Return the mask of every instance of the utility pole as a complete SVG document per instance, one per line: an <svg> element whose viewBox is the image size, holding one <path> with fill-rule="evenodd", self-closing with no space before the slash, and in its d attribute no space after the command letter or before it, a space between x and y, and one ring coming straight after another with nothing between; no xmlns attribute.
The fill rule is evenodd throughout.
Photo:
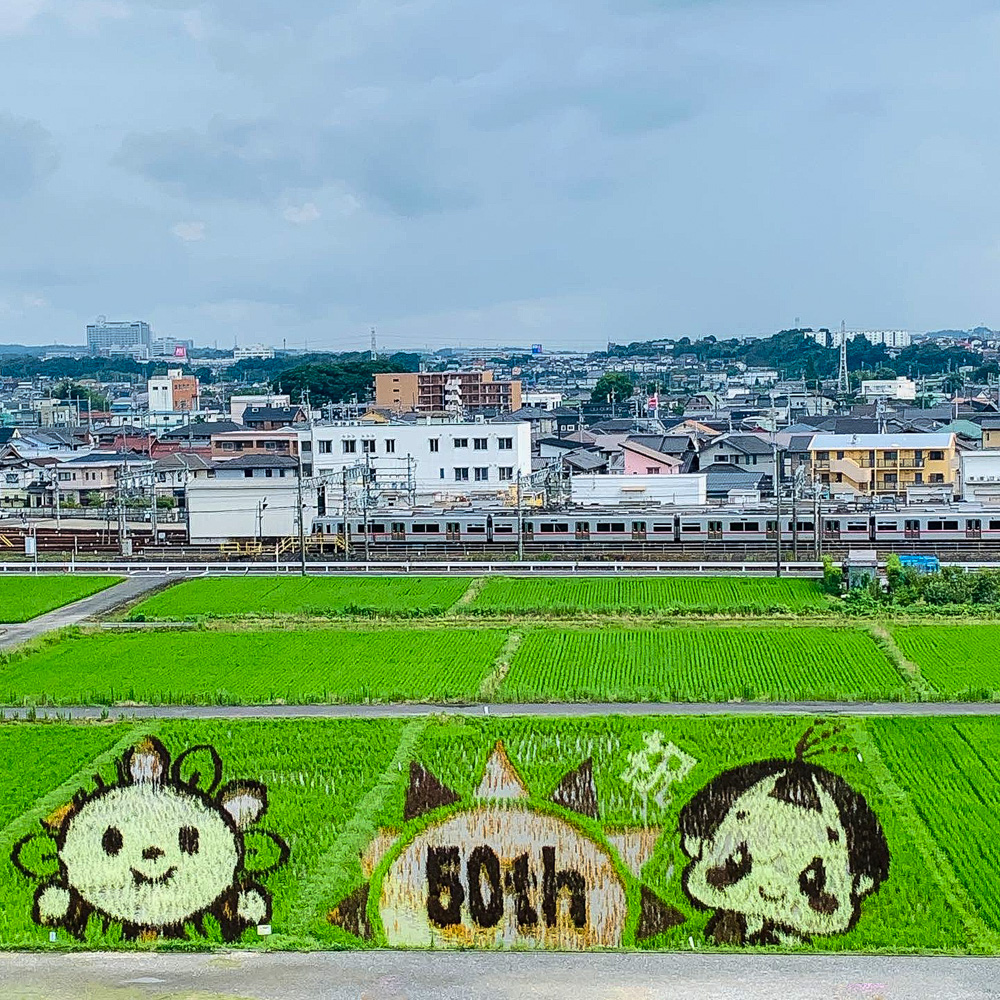
<svg viewBox="0 0 1000 1000"><path fill-rule="evenodd" d="M158 513L155 480L155 473L151 468L150 475L151 509L151 531L153 544L155 545L157 541L157 530L158 526L157 519Z"/></svg>
<svg viewBox="0 0 1000 1000"><path fill-rule="evenodd" d="M517 530L518 544L518 561L523 561L524 557L523 536L523 518L522 495L522 475L519 469L517 474L516 487Z"/></svg>
<svg viewBox="0 0 1000 1000"><path fill-rule="evenodd" d="M775 553L776 563L776 577L781 577L781 479L778 458L777 440L775 435L774 440L774 485L776 512L776 549Z"/></svg>
<svg viewBox="0 0 1000 1000"><path fill-rule="evenodd" d="M364 552L366 563L370 560L370 528L368 515L369 503L369 487L371 476L371 455L366 453L365 457L366 461L366 467L364 471L364 475L362 499L362 504L364 535Z"/></svg>
<svg viewBox="0 0 1000 1000"><path fill-rule="evenodd" d="M342 471L342 510L344 534L343 533L344 553L344 561L349 561L349 522L347 504L347 469L346 465Z"/></svg>
<svg viewBox="0 0 1000 1000"><path fill-rule="evenodd" d="M817 561L821 560L822 552L822 535L820 495L820 485L818 480L814 478L813 482L814 504L814 540L815 556Z"/></svg>
<svg viewBox="0 0 1000 1000"><path fill-rule="evenodd" d="M798 476L798 469L793 476L792 481L791 516L793 554L793 558L798 561L798 533L797 510Z"/></svg>
<svg viewBox="0 0 1000 1000"><path fill-rule="evenodd" d="M304 507L303 484L301 451L297 455L298 460L297 491L298 526L300 553L300 572L303 577L307 575L304 523Z"/></svg>

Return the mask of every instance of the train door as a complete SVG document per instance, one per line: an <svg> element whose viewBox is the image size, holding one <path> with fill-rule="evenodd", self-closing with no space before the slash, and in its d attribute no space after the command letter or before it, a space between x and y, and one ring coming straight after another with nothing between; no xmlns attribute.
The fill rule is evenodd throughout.
<svg viewBox="0 0 1000 1000"><path fill-rule="evenodd" d="M533 522L529 520L523 520L522 533L525 538L531 539L533 538L534 526Z"/></svg>
<svg viewBox="0 0 1000 1000"><path fill-rule="evenodd" d="M446 522L446 541L461 541L461 526L460 522Z"/></svg>
<svg viewBox="0 0 1000 1000"><path fill-rule="evenodd" d="M841 521L834 519L825 519L823 526L823 533L825 538L839 540L841 532Z"/></svg>
<svg viewBox="0 0 1000 1000"><path fill-rule="evenodd" d="M776 539L778 532L778 520L766 520L766 538L772 540Z"/></svg>
<svg viewBox="0 0 1000 1000"><path fill-rule="evenodd" d="M491 544L494 540L493 519L492 514L488 514L486 521L486 526L487 542Z"/></svg>
<svg viewBox="0 0 1000 1000"><path fill-rule="evenodd" d="M971 539L981 539L982 535L982 523L981 519L967 519L966 524L966 538Z"/></svg>
<svg viewBox="0 0 1000 1000"><path fill-rule="evenodd" d="M646 521L633 521L631 525L631 534L632 540L645 540L647 535L646 526Z"/></svg>
<svg viewBox="0 0 1000 1000"><path fill-rule="evenodd" d="M577 540L585 541L590 539L590 521L577 521L575 524L575 536Z"/></svg>
<svg viewBox="0 0 1000 1000"><path fill-rule="evenodd" d="M909 539L917 539L921 538L920 523L919 519L906 519L904 523L904 538Z"/></svg>
<svg viewBox="0 0 1000 1000"><path fill-rule="evenodd" d="M391 522L391 535L392 541L406 541L406 526L404 522Z"/></svg>
<svg viewBox="0 0 1000 1000"><path fill-rule="evenodd" d="M723 533L723 525L722 521L714 520L708 520L707 531L709 540L721 540Z"/></svg>

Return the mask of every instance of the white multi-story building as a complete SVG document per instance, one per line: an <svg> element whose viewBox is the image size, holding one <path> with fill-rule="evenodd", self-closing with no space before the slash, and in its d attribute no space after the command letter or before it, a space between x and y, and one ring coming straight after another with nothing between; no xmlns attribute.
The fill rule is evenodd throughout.
<svg viewBox="0 0 1000 1000"><path fill-rule="evenodd" d="M336 475L346 468L368 467L373 471L375 483L389 489L393 483L408 482L418 495L488 495L507 489L521 476L526 478L531 472L530 423L494 423L479 421L459 421L437 422L428 419L417 423L373 423L354 421L320 424L299 432L304 476Z"/></svg>
<svg viewBox="0 0 1000 1000"><path fill-rule="evenodd" d="M805 335L824 347L831 348L840 347L844 338L851 341L859 337L864 337L873 345L883 345L888 348L895 348L900 349L911 346L912 336L909 331L901 330L852 330L842 331L838 329L809 331Z"/></svg>
<svg viewBox="0 0 1000 1000"><path fill-rule="evenodd" d="M899 377L894 379L874 380L864 380L861 384L862 395L867 399L881 399L915 400L917 388L916 383L906 377Z"/></svg>
<svg viewBox="0 0 1000 1000"><path fill-rule="evenodd" d="M233 357L236 362L249 359L256 359L269 360L275 358L275 350L263 344L245 346L234 346Z"/></svg>

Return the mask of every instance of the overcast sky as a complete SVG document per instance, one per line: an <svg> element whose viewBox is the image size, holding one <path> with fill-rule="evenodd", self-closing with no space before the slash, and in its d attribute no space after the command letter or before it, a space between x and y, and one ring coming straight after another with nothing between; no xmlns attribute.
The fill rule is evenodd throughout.
<svg viewBox="0 0 1000 1000"><path fill-rule="evenodd" d="M1000 3L978 0L207 0L0 0L0 342L79 342L93 317L149 320L157 333L226 346L256 342L345 349L365 347L373 323L385 348L498 343L597 347L609 340L768 333L791 324L925 329L1000 323Z"/></svg>

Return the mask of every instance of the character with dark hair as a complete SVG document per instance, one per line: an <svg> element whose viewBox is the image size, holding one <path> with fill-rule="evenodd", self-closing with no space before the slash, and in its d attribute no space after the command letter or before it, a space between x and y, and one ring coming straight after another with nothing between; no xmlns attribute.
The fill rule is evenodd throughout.
<svg viewBox="0 0 1000 1000"><path fill-rule="evenodd" d="M859 919L861 900L878 889L889 873L890 855L881 825L863 797L840 777L805 759L833 749L820 746L842 727L816 732L819 721L799 740L793 761L776 759L748 764L720 774L694 796L680 812L679 825L683 850L692 860L683 873L683 888L696 907L715 910L705 934L718 944L750 945L799 944L813 936L847 932Z"/></svg>

